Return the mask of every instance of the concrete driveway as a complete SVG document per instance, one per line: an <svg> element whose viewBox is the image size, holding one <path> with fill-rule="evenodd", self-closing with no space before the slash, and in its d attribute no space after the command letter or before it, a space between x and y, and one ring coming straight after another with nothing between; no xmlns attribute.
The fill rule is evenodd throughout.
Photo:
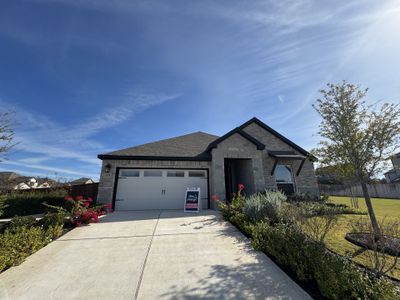
<svg viewBox="0 0 400 300"><path fill-rule="evenodd" d="M199 214L185 214L179 211L149 211L135 212L116 212L103 218L100 223L74 229L68 233L31 256L21 265L10 269L0 275L0 299L142 299L311 299L308 295L272 262L263 254L252 250L248 240L231 225L221 219L218 213L211 211L204 211Z"/></svg>

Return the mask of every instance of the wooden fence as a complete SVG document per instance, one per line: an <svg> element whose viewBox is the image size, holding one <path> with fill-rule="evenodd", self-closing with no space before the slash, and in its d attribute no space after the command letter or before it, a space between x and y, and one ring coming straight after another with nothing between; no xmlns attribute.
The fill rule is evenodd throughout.
<svg viewBox="0 0 400 300"><path fill-rule="evenodd" d="M368 184L368 189L371 197L378 198L391 198L400 199L400 183L376 183L372 184ZM346 185L335 185L319 184L320 193L323 194L335 196L350 196L363 197L363 193L360 185L352 185L354 186Z"/></svg>
<svg viewBox="0 0 400 300"><path fill-rule="evenodd" d="M93 183L91 184L87 184L75 185L71 186L69 191L69 195L73 197L82 196L86 199L89 197L90 197L95 200L97 199L98 189L98 183Z"/></svg>

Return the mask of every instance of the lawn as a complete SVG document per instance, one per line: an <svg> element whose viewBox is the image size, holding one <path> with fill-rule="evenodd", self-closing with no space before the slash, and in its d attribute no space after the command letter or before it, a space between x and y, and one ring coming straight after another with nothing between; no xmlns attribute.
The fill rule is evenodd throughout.
<svg viewBox="0 0 400 300"><path fill-rule="evenodd" d="M338 226L331 232L327 236L325 241L329 249L341 255L352 255L354 261L368 267L370 264L368 252L357 253L361 248L345 240L345 234L350 231L351 227L350 222L358 218L368 218L368 215L340 215ZM378 219L394 220L396 219L400 221L400 199L387 199L373 198L372 201L375 213ZM340 197L332 196L328 199L333 202L345 204L351 207L351 202L349 197ZM393 272L388 275L400 280L400 262L398 262L396 267ZM359 205L361 210L367 211L365 204L364 198L359 198Z"/></svg>

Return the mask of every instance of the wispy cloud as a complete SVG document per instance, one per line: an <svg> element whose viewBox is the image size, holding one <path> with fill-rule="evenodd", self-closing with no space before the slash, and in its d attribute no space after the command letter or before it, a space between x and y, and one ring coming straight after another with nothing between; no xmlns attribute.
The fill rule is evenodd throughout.
<svg viewBox="0 0 400 300"><path fill-rule="evenodd" d="M39 154L39 156L16 160L11 159L3 162L2 164L61 173L62 174L76 175L83 176L85 172L47 166L42 163L53 158L60 161L78 161L96 166L100 166L100 162L95 155L107 149L93 137L106 129L114 127L133 118L137 114L148 109L162 104L180 97L180 94L146 93L127 92L120 103L114 106L106 108L102 111L78 124L70 126L58 123L51 120L47 117L32 113L19 107L9 104L3 100L0 104L2 108L16 111L15 115L17 120L16 137L17 144L13 152L18 153L22 152L24 153Z"/></svg>

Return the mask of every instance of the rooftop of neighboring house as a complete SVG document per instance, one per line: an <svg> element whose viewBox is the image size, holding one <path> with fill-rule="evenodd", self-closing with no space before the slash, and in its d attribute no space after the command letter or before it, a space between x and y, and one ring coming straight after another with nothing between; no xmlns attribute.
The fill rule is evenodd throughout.
<svg viewBox="0 0 400 300"><path fill-rule="evenodd" d="M77 179L69 182L70 185L78 185L83 184L94 183L94 182L91 178L83 177L78 179Z"/></svg>

